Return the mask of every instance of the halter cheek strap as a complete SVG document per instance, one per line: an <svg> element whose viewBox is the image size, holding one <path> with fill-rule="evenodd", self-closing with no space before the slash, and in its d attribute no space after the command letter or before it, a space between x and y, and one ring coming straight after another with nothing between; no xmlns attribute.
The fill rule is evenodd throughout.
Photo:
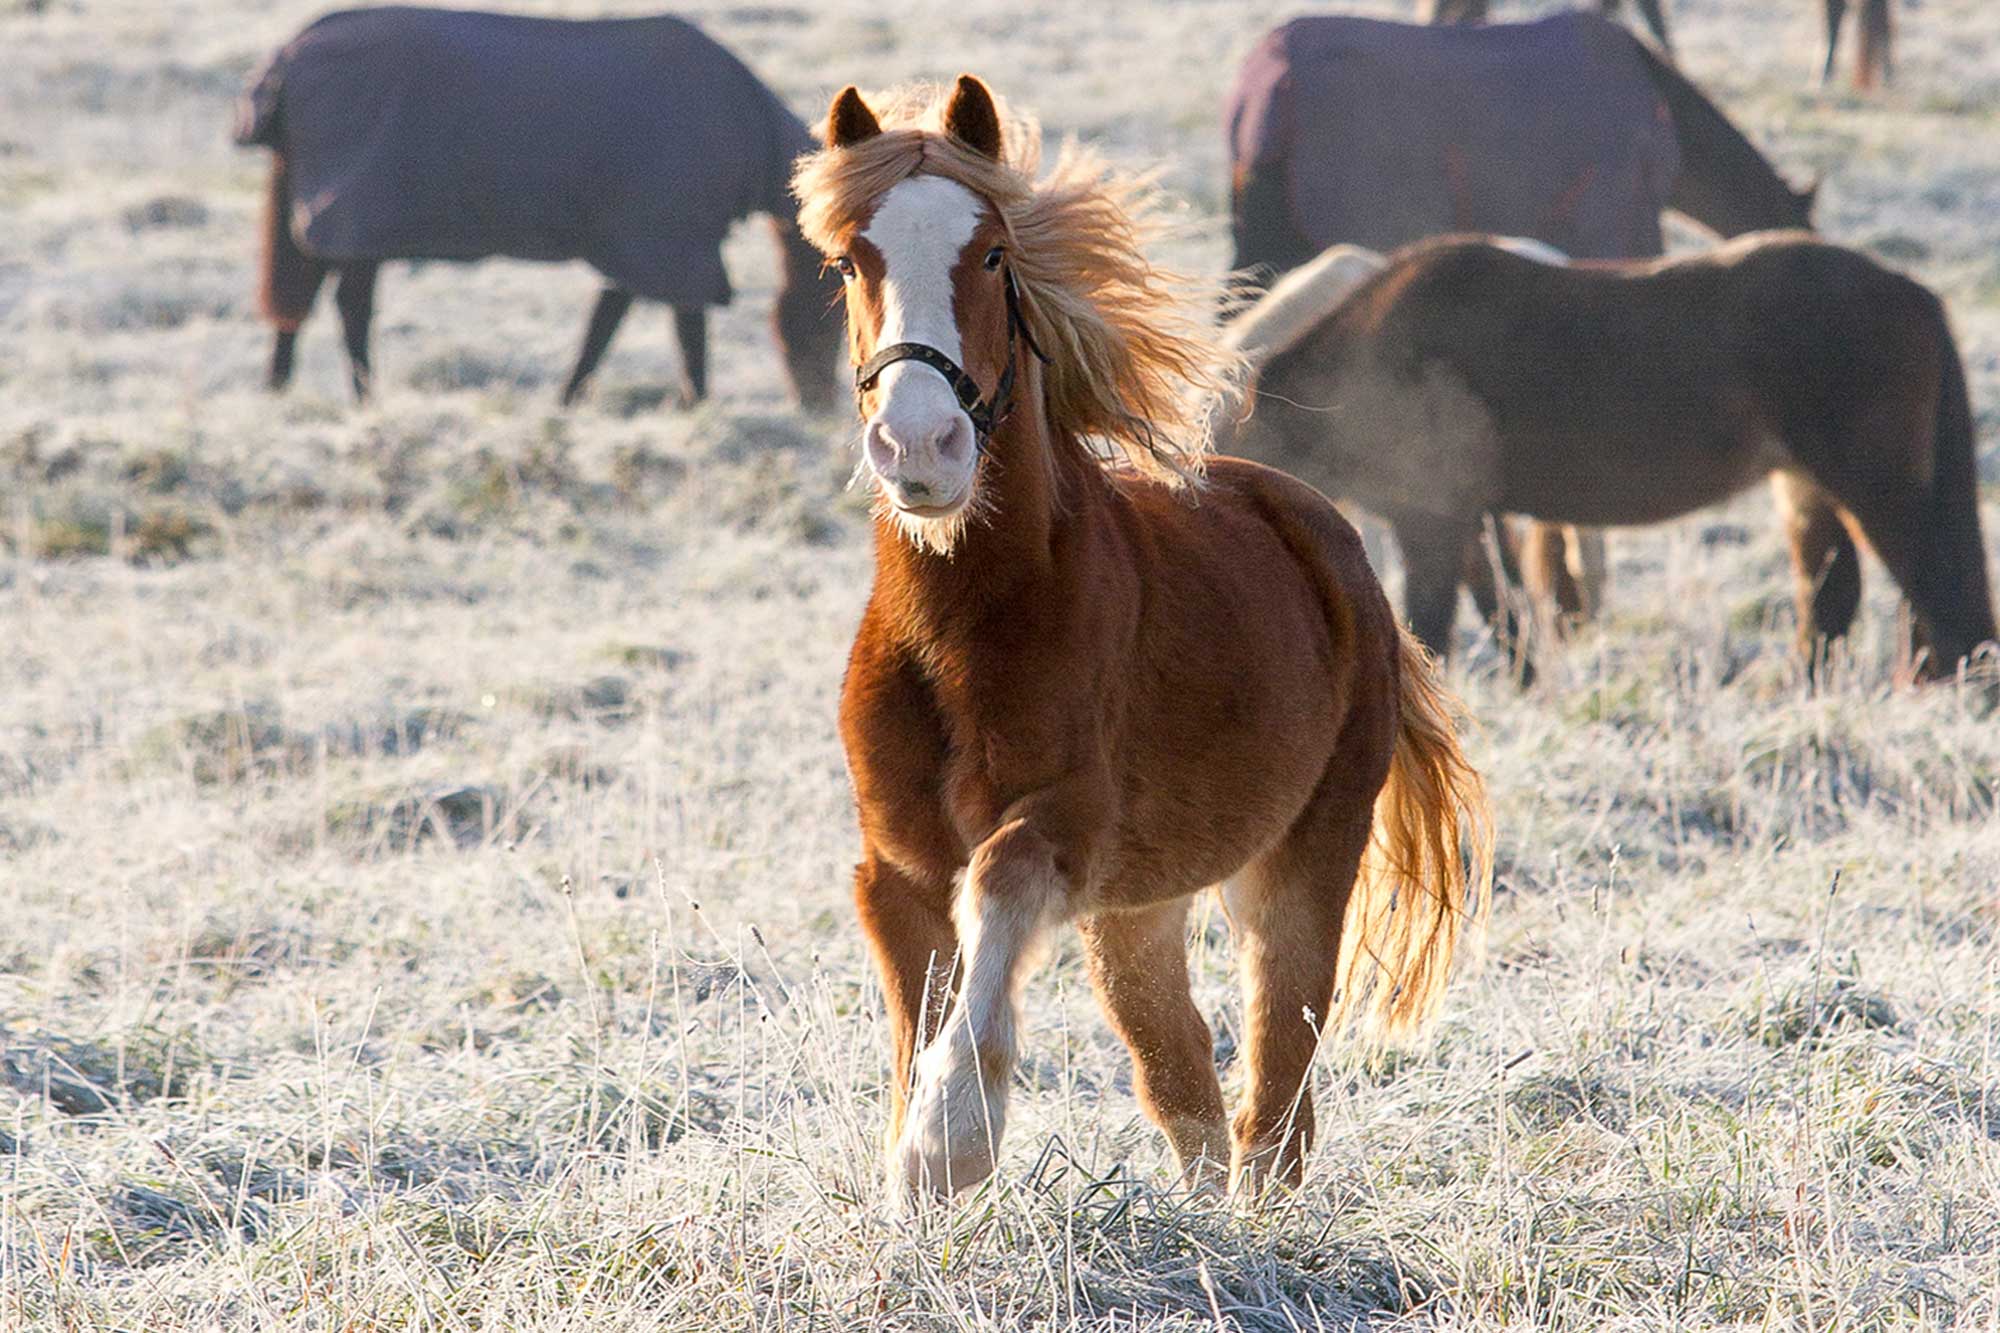
<svg viewBox="0 0 2000 1333"><path fill-rule="evenodd" d="M1008 359L990 400L982 395L976 382L944 352L925 343L899 342L880 349L856 370L855 391L859 410L861 396L873 388L888 367L903 361L914 361L932 368L944 377L974 428L976 449L983 452L994 429L1005 420L1013 407L1017 340L1024 343L1045 366L1051 359L1039 348L1020 311L1018 288L1010 267L1002 270L1008 322Z"/></svg>

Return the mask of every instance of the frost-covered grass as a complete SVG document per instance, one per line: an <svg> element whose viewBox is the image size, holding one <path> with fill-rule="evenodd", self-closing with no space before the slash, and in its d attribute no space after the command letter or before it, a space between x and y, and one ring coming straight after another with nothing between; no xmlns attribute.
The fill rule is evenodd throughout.
<svg viewBox="0 0 2000 1333"><path fill-rule="evenodd" d="M741 298L716 321L716 401L689 415L651 406L673 367L664 318L640 311L582 410L552 410L595 283L579 268L391 269L380 293L377 404L350 408L329 310L308 327L293 395L265 397L249 261L263 159L227 146L228 102L243 75L313 4L0 4L0 591L0 1328L1233 1328L1562 1326L1993 1327L2000 1323L2000 723L1963 692L1890 687L1896 604L1877 565L1852 654L1828 690L1809 696L1793 658L1785 563L1762 494L1663 529L1615 534L1610 613L1516 693L1469 629L1457 668L1501 821L1502 888L1484 961L1463 973L1430 1040L1388 1055L1329 1051L1318 1074L1321 1138L1306 1189L1253 1216L1180 1194L1069 950L1032 984L1022 1081L1001 1179L942 1215L907 1217L877 1178L887 1040L845 885L856 839L832 714L845 647L870 577L862 503L846 490L848 420L788 413L763 332L772 265L755 232L730 247ZM1685 58L1799 180L1821 173L1827 233L1881 250L1946 293L1974 382L1988 483L2000 478L2000 13L1980 0L1935 0L1901 12L1900 84L1878 100L1813 87L1814 5L1684 0L1674 12ZM1196 232L1178 258L1219 266L1220 98L1238 53L1288 5L870 7L839 0L822 7L694 6L806 113L837 85L971 70L1131 162L1165 158ZM1226 1060L1237 1032L1226 929L1204 909L1192 957Z"/></svg>

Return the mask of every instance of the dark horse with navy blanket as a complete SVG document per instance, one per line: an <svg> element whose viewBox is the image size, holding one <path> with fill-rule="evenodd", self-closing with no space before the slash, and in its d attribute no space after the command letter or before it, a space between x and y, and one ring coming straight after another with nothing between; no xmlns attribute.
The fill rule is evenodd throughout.
<svg viewBox="0 0 2000 1333"><path fill-rule="evenodd" d="M797 234L788 183L792 161L813 144L804 124L734 56L689 24L671 17L574 21L412 7L392 7L327 14L276 53L247 88L239 114L237 142L273 149L260 304L278 331L268 379L278 389L290 379L296 333L325 277L332 271L356 396L366 396L371 376L368 334L378 267L389 259L587 261L607 279L562 397L567 404L579 393L636 296L671 305L687 379L684 398L706 392L706 308L731 299L719 246L733 222L759 211L770 216L779 244L782 278L774 323L793 390L808 408L832 402L842 333L837 286L820 273L819 256Z"/></svg>
<svg viewBox="0 0 2000 1333"><path fill-rule="evenodd" d="M1432 235L1458 232L1534 238L1579 259L1645 258L1662 252L1661 210L1672 208L1725 236L1809 225L1812 191L1795 191L1702 91L1623 27L1592 14L1570 11L1531 23L1435 27L1332 15L1296 19L1271 31L1245 60L1227 107L1235 265L1259 285L1341 243L1387 251ZM1525 563L1536 591L1572 606L1562 530L1540 524L1532 530ZM1476 547L1465 554L1466 580L1484 613L1506 634L1510 625L1485 552ZM1498 552L1507 578L1517 576L1508 542Z"/></svg>

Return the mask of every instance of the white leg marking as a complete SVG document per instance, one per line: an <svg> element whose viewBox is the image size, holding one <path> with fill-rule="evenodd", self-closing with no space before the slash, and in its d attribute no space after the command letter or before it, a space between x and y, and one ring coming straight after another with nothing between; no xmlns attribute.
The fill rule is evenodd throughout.
<svg viewBox="0 0 2000 1333"><path fill-rule="evenodd" d="M961 890L955 913L966 959L960 992L937 1038L921 1053L901 1139L891 1166L915 1194L947 1195L980 1182L993 1171L1004 1126L1010 1077L1015 1063L1019 989L1034 966L1051 918L1058 887L1051 884L1000 901L969 883Z"/></svg>

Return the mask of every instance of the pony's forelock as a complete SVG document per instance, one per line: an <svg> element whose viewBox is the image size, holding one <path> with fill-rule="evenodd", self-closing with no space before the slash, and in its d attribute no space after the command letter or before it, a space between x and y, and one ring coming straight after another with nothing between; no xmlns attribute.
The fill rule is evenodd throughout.
<svg viewBox="0 0 2000 1333"><path fill-rule="evenodd" d="M1094 152L1065 142L1048 173L1039 177L1042 144L1038 123L998 101L1003 129L1002 161L989 159L942 133L945 91L922 83L867 97L883 132L855 144L802 156L792 178L802 233L825 253L837 253L890 187L912 176L928 173L958 182L991 204L1010 238L1010 260L1031 334L1053 362L1044 373L1050 418L1086 449L1099 444L1144 474L1169 482L1198 475L1209 447L1209 402L1236 379L1237 355L1218 341L1207 313L1215 308L1216 285L1151 264L1144 251L1171 230L1152 178L1113 172Z"/></svg>

